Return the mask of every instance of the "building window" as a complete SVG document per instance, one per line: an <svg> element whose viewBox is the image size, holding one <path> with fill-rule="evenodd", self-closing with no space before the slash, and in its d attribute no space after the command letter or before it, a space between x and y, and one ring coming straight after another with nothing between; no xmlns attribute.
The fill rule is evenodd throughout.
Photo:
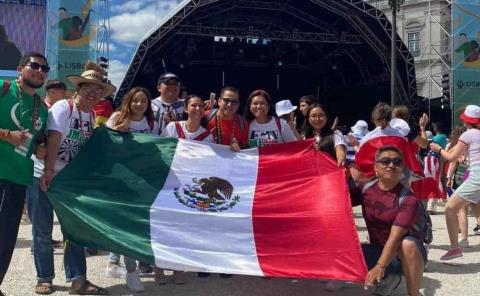
<svg viewBox="0 0 480 296"><path fill-rule="evenodd" d="M408 33L408 48L412 55L415 56L415 57L420 55L420 32L411 32L413 33Z"/></svg>

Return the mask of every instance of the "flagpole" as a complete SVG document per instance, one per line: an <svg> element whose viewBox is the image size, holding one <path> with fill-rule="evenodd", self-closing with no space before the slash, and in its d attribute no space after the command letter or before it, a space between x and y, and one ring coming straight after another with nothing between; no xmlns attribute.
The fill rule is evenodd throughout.
<svg viewBox="0 0 480 296"><path fill-rule="evenodd" d="M396 79L397 62L396 59L396 41L397 29L396 27L397 13L400 7L404 2L404 0L389 0L389 5L392 11L392 25L391 48L391 83L390 87L391 97L391 107L395 106Z"/></svg>

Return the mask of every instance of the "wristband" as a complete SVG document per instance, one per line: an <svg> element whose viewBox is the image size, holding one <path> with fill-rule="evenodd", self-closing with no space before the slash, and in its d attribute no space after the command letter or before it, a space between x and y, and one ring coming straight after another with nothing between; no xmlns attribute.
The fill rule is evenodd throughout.
<svg viewBox="0 0 480 296"><path fill-rule="evenodd" d="M378 267L384 271L385 271L386 267L382 264L377 262L376 265Z"/></svg>

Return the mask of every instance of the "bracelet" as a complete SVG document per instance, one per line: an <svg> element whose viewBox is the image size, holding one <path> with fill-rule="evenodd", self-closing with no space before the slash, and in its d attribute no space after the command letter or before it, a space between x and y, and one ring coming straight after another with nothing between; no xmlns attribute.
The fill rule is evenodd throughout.
<svg viewBox="0 0 480 296"><path fill-rule="evenodd" d="M377 262L375 266L380 268L380 270L381 268L384 273L386 268L383 264L382 264Z"/></svg>

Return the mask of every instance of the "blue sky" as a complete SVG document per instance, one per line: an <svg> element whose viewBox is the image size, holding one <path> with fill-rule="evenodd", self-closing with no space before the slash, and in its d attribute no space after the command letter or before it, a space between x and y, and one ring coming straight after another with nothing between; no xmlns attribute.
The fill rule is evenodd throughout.
<svg viewBox="0 0 480 296"><path fill-rule="evenodd" d="M110 24L111 28L110 41L110 67L109 76L112 81L118 88L138 45L140 40L172 10L183 0L110 0Z"/></svg>

